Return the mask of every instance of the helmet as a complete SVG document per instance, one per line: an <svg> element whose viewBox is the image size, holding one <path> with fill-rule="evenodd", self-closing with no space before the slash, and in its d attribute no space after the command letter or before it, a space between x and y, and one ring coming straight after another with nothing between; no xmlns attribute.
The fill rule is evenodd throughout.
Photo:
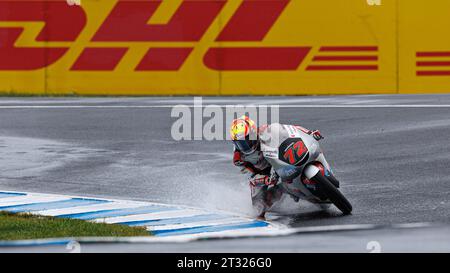
<svg viewBox="0 0 450 273"><path fill-rule="evenodd" d="M255 122L245 115L241 117L232 121L230 132L231 138L237 150L238 150L245 154L251 154L256 150L258 143L257 128Z"/></svg>

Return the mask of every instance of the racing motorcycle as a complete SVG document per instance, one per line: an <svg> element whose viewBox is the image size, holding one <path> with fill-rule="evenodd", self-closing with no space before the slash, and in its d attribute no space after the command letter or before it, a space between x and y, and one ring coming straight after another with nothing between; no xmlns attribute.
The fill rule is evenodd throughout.
<svg viewBox="0 0 450 273"><path fill-rule="evenodd" d="M324 209L333 203L345 215L350 214L352 210L352 206L346 198L339 190L340 184L333 174L332 170L325 158L322 150L317 139L312 136L307 130L299 126L289 125L274 123L260 132L261 148L264 156L272 166L273 170L271 181L276 181L271 185L279 185L283 191L288 194L296 201L300 199L305 200L318 205Z"/></svg>

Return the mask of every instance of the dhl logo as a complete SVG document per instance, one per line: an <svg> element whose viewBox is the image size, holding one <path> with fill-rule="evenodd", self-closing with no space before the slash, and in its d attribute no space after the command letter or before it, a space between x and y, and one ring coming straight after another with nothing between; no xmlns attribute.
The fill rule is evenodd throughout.
<svg viewBox="0 0 450 273"><path fill-rule="evenodd" d="M228 0L184 0L166 25L147 24L163 1L119 0L92 38L90 42L195 42L199 41L223 8ZM40 21L46 24L36 38L37 42L74 42L83 30L87 22L86 14L81 6L68 6L65 1L0 1L0 14L0 21L21 21L31 22ZM227 48L211 47L204 56L204 63L208 68L216 70L295 70L309 51L310 47L231 47ZM250 41L261 42L287 6L290 0L263 1L245 0L216 38L216 42ZM15 43L23 31L23 27L0 27L0 70L34 70L46 67L61 59L70 48L58 47L16 47ZM194 47L151 47L135 69L136 71L167 70L179 70L192 51ZM106 71L113 70L127 52L128 48L92 47L87 46L70 69L75 71L92 70Z"/></svg>
<svg viewBox="0 0 450 273"><path fill-rule="evenodd" d="M148 50L134 70L139 71L179 71L193 50L195 46L176 46L184 42L199 42L229 0L184 0L166 24L150 24L149 21L160 7L163 1L159 0L118 0L90 40L90 43L143 42L165 42L174 43L174 46L166 47L149 46ZM25 27L0 27L0 70L35 70L47 67L59 61L71 47L50 46L52 42L75 42L86 26L88 18L82 6L68 6L65 1L30 1L0 1L0 22L43 22L44 26L37 36L35 41L47 43L45 47L19 47L14 45L23 33ZM203 56L203 64L210 69L220 71L274 71L281 70L288 71L297 70L311 50L312 46L273 47L257 46L221 47L211 46ZM263 42L266 36L286 9L291 0L243 0L237 9L216 37L214 42ZM113 71L124 57L129 48L121 46L115 47L100 47L87 44L70 69L72 71ZM368 66L358 65L354 66L342 65L331 66L311 65L306 69L309 71L344 70L378 70L377 64ZM376 56L363 57L353 56L339 56L333 61L376 61ZM338 47L337 51L367 50L372 52L377 51L377 47ZM333 62L332 58L317 56L314 61L328 60Z"/></svg>

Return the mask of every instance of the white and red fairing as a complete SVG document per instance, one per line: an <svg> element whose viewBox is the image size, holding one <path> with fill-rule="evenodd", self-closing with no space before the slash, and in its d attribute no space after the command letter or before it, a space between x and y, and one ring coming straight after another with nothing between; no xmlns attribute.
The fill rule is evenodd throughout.
<svg viewBox="0 0 450 273"><path fill-rule="evenodd" d="M266 159L280 177L284 188L286 192L299 198L306 199L313 202L316 198L311 192L306 185L311 183L310 179L320 172L324 175L333 173L325 158L318 142L312 135L310 131L300 126L288 125L275 123L262 128L260 132L261 150Z"/></svg>

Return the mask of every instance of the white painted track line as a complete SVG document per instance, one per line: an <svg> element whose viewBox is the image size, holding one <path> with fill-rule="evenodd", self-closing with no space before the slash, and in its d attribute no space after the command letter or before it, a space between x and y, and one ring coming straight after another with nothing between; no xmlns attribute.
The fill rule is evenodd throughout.
<svg viewBox="0 0 450 273"><path fill-rule="evenodd" d="M103 223L109 223L111 224L116 223L120 223L134 221L155 220L162 219L166 219L180 217L187 217L200 215L208 213L199 210L183 209L178 210L168 211L150 213L133 215L105 218L99 218L92 221Z"/></svg>
<svg viewBox="0 0 450 273"><path fill-rule="evenodd" d="M39 214L47 216L56 216L70 214L74 214L92 212L103 211L101 210L121 209L134 208L142 206L141 204L131 203L123 203L116 202L112 203L108 203L95 205L91 205L76 207L57 209L46 210L35 212Z"/></svg>
<svg viewBox="0 0 450 273"><path fill-rule="evenodd" d="M1 198L0 201L0 207L24 205L41 203L58 201L69 200L70 198L62 196L38 196L40 195L33 196L27 195L29 196L21 196L5 198Z"/></svg>
<svg viewBox="0 0 450 273"><path fill-rule="evenodd" d="M272 104L260 104L265 106L276 106L280 108L450 108L450 104L386 104L312 104ZM0 109L147 109L170 108L181 105L17 105L13 106L9 105L0 105ZM183 105L184 107L195 108L208 106L208 103L203 105ZM258 106L259 104L246 104L245 106ZM236 105L231 104L229 105L235 107ZM228 105L218 105L224 107Z"/></svg>
<svg viewBox="0 0 450 273"><path fill-rule="evenodd" d="M147 226L147 230L151 231L166 230L172 230L186 228L191 228L204 226L221 225L226 225L231 224L240 223L246 220L247 219L237 218L227 218L229 219L217 220L212 221L210 220L206 221L202 221L190 223L180 224L171 225L151 226Z"/></svg>

